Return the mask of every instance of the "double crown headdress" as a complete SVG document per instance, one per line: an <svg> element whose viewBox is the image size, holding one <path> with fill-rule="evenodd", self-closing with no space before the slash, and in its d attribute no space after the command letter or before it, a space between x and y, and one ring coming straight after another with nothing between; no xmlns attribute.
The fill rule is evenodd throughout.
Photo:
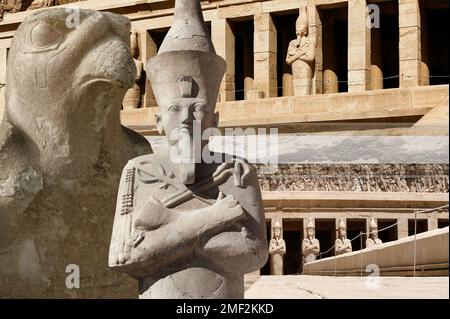
<svg viewBox="0 0 450 319"><path fill-rule="evenodd" d="M185 97L202 98L210 104L215 105L221 81L226 69L226 62L216 54L205 24L199 0L176 0L175 7L174 22L162 44L157 55L149 60L147 64L147 70L156 99L159 106L167 105L172 99Z"/></svg>

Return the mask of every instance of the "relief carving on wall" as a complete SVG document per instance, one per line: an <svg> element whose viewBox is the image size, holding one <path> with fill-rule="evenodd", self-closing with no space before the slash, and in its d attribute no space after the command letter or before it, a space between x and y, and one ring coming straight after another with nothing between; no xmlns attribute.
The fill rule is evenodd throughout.
<svg viewBox="0 0 450 319"><path fill-rule="evenodd" d="M320 164L282 164L277 167L265 165L258 165L258 175L262 191L344 191L367 192L410 192L433 193L449 193L449 169L448 164L338 164L334 165Z"/></svg>

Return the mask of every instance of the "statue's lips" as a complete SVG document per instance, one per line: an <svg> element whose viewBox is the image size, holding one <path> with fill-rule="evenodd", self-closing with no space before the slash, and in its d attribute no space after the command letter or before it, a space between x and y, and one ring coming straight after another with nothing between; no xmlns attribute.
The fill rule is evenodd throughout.
<svg viewBox="0 0 450 319"><path fill-rule="evenodd" d="M134 83L136 68L128 47L122 40L116 37L108 37L103 41L89 51L78 68L76 78L80 80L75 82L75 86L79 86L99 82L104 82L109 83L115 86L126 88L130 88Z"/></svg>

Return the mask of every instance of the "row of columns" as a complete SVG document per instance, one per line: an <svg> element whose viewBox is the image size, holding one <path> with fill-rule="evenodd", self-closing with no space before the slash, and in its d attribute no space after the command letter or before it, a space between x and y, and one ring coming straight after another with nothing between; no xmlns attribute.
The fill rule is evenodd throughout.
<svg viewBox="0 0 450 319"><path fill-rule="evenodd" d="M397 218L397 229L398 239L408 237L408 223L411 218ZM428 231L438 229L438 218L427 218L427 227ZM309 218L303 218L303 234L306 234L306 230L307 224L311 219L315 226L316 218L312 218L308 217ZM342 219L347 226L347 218L343 217L335 218L335 226L336 232L339 228L339 224ZM278 220L283 226L283 219L277 217L271 219L271 230L273 230L274 224ZM365 232L368 233L369 231L369 226L371 218L368 218L366 224L366 228ZM378 223L377 217L373 219ZM270 235L271 239L273 236L273 232Z"/></svg>
<svg viewBox="0 0 450 319"><path fill-rule="evenodd" d="M375 38L371 40L371 29L367 23L369 14L366 0L348 0L348 88L349 92L361 92L378 87L371 82L379 82L380 70L376 70L371 63L371 45L380 45ZM254 76L252 84L255 97L276 97L278 93L277 70L277 40L277 31L271 13L259 13L254 16L254 46L253 50L254 58ZM415 87L421 84L421 73L425 72L421 62L421 21L419 0L398 0L399 12L399 53L400 87ZM211 30L212 40L218 54L227 61L227 69L220 90L220 101L235 101L235 36L229 21L218 16L211 19ZM328 48L327 52L322 52L322 32L331 32L331 30L323 30L318 9L312 0L302 0L308 4L309 26L310 32L317 36L317 42L315 68L315 75L313 81L313 94L337 92L337 76L328 70L323 70L323 54L336 54ZM157 53L157 46L146 30L139 30L140 61L145 62ZM147 107L156 106L150 84L145 80L145 98L142 102L141 107ZM6 64L6 49L2 49L0 53L0 64ZM4 82L4 74L0 71L0 83ZM0 70L6 70L6 66L1 65Z"/></svg>
<svg viewBox="0 0 450 319"><path fill-rule="evenodd" d="M382 77L381 70L377 71L372 64L371 57L371 44L382 50L381 44L377 42L377 38L371 39L371 30L367 0L348 0L348 92L361 92L382 87ZM399 51L400 87L419 86L421 69L421 36L419 0L399 0ZM261 92L261 97L277 97L277 32L274 22L270 13L262 13L254 15L254 90ZM235 72L234 63L234 35L229 23L226 19L212 20L212 38L218 54L222 56L228 63L228 68L221 88L220 95L223 101L233 101L235 88L234 81ZM322 42L317 40L316 59L316 73L313 82L313 94L337 92L337 75L322 69L323 55L336 53L331 50L322 53ZM333 30L323 30L317 8L313 3L308 1L309 9L310 32L320 35L324 32L330 32ZM329 87L322 87L322 82L327 83Z"/></svg>

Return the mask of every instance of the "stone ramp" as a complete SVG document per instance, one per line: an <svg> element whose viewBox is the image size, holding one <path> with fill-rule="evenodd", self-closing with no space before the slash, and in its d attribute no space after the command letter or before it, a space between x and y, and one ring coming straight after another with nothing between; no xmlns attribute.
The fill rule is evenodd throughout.
<svg viewBox="0 0 450 319"><path fill-rule="evenodd" d="M245 299L449 299L449 277L337 277L315 276L300 275L298 276L263 276L248 289L245 294Z"/></svg>

